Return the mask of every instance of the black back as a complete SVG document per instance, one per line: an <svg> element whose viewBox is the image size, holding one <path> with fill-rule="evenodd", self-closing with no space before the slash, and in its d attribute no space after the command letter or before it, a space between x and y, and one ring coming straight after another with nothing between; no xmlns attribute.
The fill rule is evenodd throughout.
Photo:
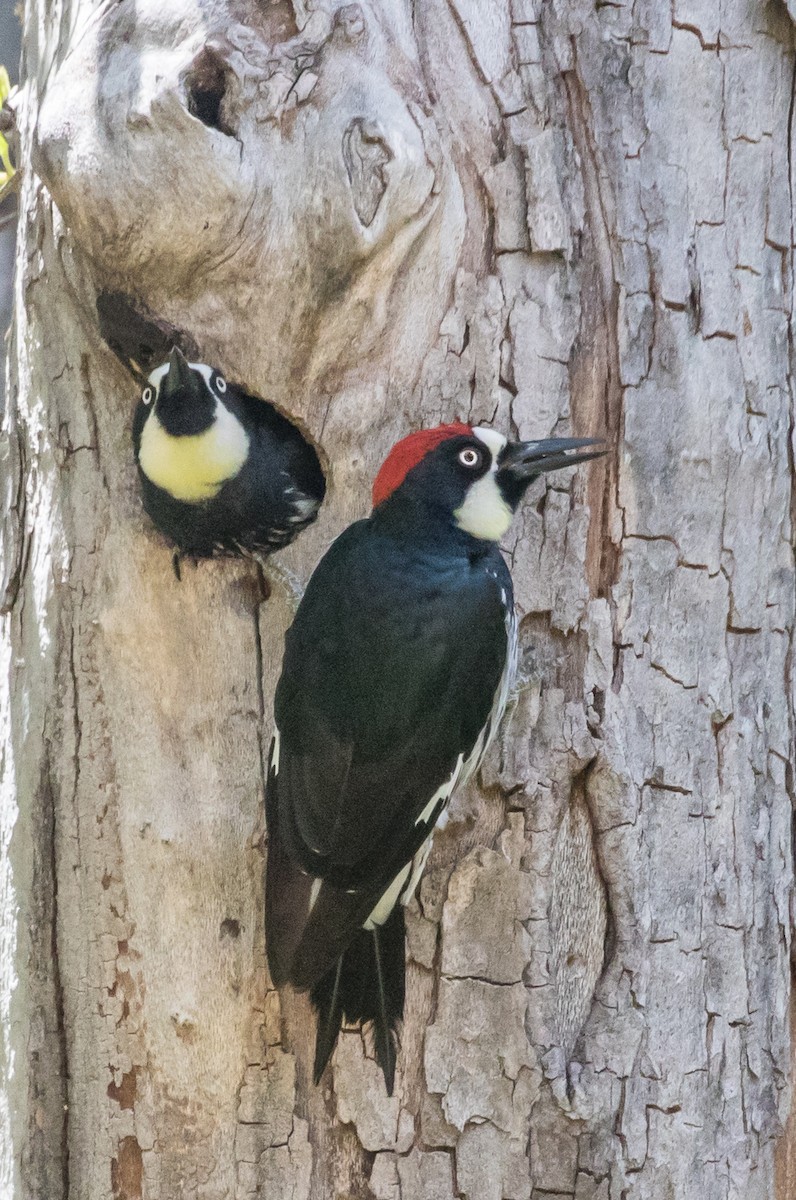
<svg viewBox="0 0 796 1200"><path fill-rule="evenodd" d="M433 517L409 530L398 505L386 504L371 517L350 527L335 542L314 573L286 641L283 671L275 696L275 723L280 735L278 772L271 770L268 783L269 867L267 913L269 961L274 979L309 987L329 968L355 934L386 887L427 838L443 804L425 820L417 821L436 791L451 777L460 755L467 759L489 717L507 658L506 606L513 605L510 576L495 544L474 539ZM302 912L303 899L312 875L328 882L310 913Z"/></svg>

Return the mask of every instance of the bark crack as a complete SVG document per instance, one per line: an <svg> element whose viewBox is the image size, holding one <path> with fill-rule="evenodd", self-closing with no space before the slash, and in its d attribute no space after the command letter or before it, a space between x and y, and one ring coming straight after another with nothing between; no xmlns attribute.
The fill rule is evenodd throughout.
<svg viewBox="0 0 796 1200"><path fill-rule="evenodd" d="M591 415L608 441L610 448L617 450L623 439L623 403L621 381L618 321L619 292L614 269L611 238L612 230L603 185L599 153L592 130L593 122L589 98L579 73L576 40L571 38L572 69L564 72L563 77L569 108L572 137L580 159L587 214L594 247L601 300L602 331L605 337L605 372L602 389L602 412ZM621 550L613 540L611 529L613 513L620 510L617 454L609 454L604 460L603 491L596 504L590 496L592 507L597 509L590 522L586 562L599 565L592 569L596 596L610 598L612 589L618 578Z"/></svg>

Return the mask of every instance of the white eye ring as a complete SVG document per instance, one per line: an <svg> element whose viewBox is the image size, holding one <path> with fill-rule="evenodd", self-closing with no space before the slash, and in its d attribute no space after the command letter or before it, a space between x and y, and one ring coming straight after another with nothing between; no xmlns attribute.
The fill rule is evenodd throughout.
<svg viewBox="0 0 796 1200"><path fill-rule="evenodd" d="M224 394L227 389L227 384L224 378L219 374L216 379L216 388L219 393Z"/></svg>
<svg viewBox="0 0 796 1200"><path fill-rule="evenodd" d="M154 389L151 387L146 387L142 394L142 400L145 405L149 405L154 397Z"/></svg>
<svg viewBox="0 0 796 1200"><path fill-rule="evenodd" d="M480 457L478 452L472 448L464 448L459 455L459 461L465 466L469 468L475 467L479 463Z"/></svg>

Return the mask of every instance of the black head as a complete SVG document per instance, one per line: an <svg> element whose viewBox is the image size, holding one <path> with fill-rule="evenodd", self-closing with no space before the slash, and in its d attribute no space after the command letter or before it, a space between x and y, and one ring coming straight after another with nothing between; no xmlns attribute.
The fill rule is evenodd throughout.
<svg viewBox="0 0 796 1200"><path fill-rule="evenodd" d="M511 443L493 429L455 424L418 432L404 439L394 447L377 476L373 489L374 509L395 495L447 514L454 526L479 539L497 541L507 532L515 511L530 483L542 473L566 467L602 455L601 443L594 439L551 439L537 442Z"/></svg>
<svg viewBox="0 0 796 1200"><path fill-rule="evenodd" d="M193 436L205 431L213 424L218 403L223 401L228 385L221 374L205 364L189 362L176 346L172 351L169 360L150 374L149 383L142 395L143 404L152 405L159 422L170 436Z"/></svg>

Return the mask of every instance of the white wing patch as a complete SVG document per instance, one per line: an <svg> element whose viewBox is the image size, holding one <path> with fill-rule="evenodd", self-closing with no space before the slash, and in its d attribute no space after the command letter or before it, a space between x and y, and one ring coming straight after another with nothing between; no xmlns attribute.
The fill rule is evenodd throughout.
<svg viewBox="0 0 796 1200"><path fill-rule="evenodd" d="M363 926L363 929L373 929L377 925L383 925L397 903L407 904L414 894L430 853L433 836L433 829L409 863L403 866L385 891ZM459 778L465 757L460 754L451 775L433 795L415 822L415 826L430 820L432 813L441 801L445 799L445 807L437 819L436 828L447 822L447 804Z"/></svg>
<svg viewBox="0 0 796 1200"><path fill-rule="evenodd" d="M407 886L401 896L401 903L408 904L414 894L425 867L433 845L433 830L415 855L412 861L412 872ZM438 828L442 822L437 822ZM447 812L444 815L447 821Z"/></svg>
<svg viewBox="0 0 796 1200"><path fill-rule="evenodd" d="M415 821L416 825L427 823L440 800L448 800L452 794L455 787L464 762L464 755L460 754L450 778L440 786Z"/></svg>
<svg viewBox="0 0 796 1200"><path fill-rule="evenodd" d="M432 848L433 828L411 861L402 868L385 891L363 925L365 929L370 930L386 921L398 901L406 905L414 893ZM455 788L464 764L464 756L460 753L450 778L439 787L414 823L419 825L428 821L441 801L446 801L445 805L436 823L435 828L443 827L447 820L447 803Z"/></svg>
<svg viewBox="0 0 796 1200"><path fill-rule="evenodd" d="M280 750L280 731L274 727L273 744L270 761L270 768L276 776L279 772Z"/></svg>
<svg viewBox="0 0 796 1200"><path fill-rule="evenodd" d="M319 501L307 496L294 486L284 488L284 496L289 502L293 510L292 514L288 518L288 523L292 525L304 522L319 508Z"/></svg>
<svg viewBox="0 0 796 1200"><path fill-rule="evenodd" d="M456 787L465 784L475 773L497 731L504 712L516 670L518 646L516 613L513 608L506 608L505 619L507 639L506 664L495 694L493 705L486 723L467 758L460 754L450 778L434 794L416 821L416 825L429 820L439 800L448 800ZM396 903L408 904L415 892L433 845L433 828L410 862L403 867L382 895L363 925L366 930L372 930L387 920ZM435 825L435 829L442 828L448 823L447 802Z"/></svg>
<svg viewBox="0 0 796 1200"><path fill-rule="evenodd" d="M311 913L318 899L323 883L322 878L315 878L311 887L308 908L308 912Z"/></svg>
<svg viewBox="0 0 796 1200"><path fill-rule="evenodd" d="M510 691L516 672L518 649L518 643L516 614L513 607L506 609L505 620L507 639L507 653L505 667L496 691L491 711L488 719L464 765L459 783L463 785L469 781L478 769L488 748L497 732L506 707Z"/></svg>
<svg viewBox="0 0 796 1200"><path fill-rule="evenodd" d="M376 926L384 924L398 901L403 885L410 873L412 866L412 861L402 869L387 888L363 925L366 930L371 930Z"/></svg>

